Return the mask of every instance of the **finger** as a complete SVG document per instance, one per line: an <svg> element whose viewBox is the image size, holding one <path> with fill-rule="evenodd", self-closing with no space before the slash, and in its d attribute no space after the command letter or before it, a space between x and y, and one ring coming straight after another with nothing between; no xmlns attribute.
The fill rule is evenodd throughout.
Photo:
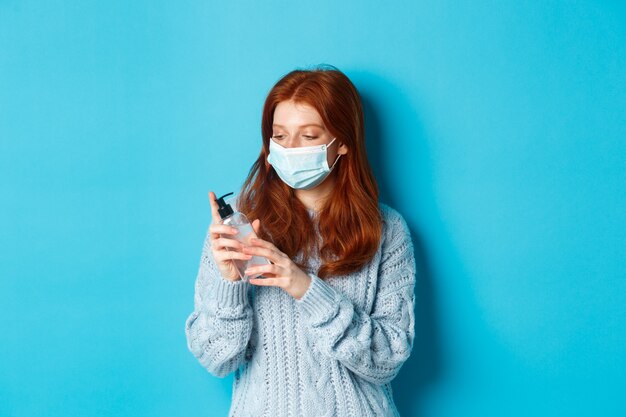
<svg viewBox="0 0 626 417"><path fill-rule="evenodd" d="M222 234L233 235L239 233L238 229L234 228L234 227L217 223L215 224L211 224L209 228L210 232L216 234Z"/></svg>
<svg viewBox="0 0 626 417"><path fill-rule="evenodd" d="M250 239L250 245L257 247L260 247L275 251L275 252L279 254L284 255L284 253L279 250L274 244L270 242L257 237L254 237Z"/></svg>
<svg viewBox="0 0 626 417"><path fill-rule="evenodd" d="M250 239L250 244L255 246L259 246L263 248L275 250L275 251L280 252L276 246L271 242L269 242L258 237L254 237Z"/></svg>
<svg viewBox="0 0 626 417"><path fill-rule="evenodd" d="M224 236L230 237L230 235L236 235L238 232L238 230L230 226L225 225L217 223L217 224L212 223L209 228L210 233L210 237L211 243L218 239Z"/></svg>
<svg viewBox="0 0 626 417"><path fill-rule="evenodd" d="M221 220L221 216L219 214L218 209L218 205L216 200L216 196L214 192L210 191L208 195L209 195L209 199L211 207L212 215L212 223L216 223L220 221Z"/></svg>
<svg viewBox="0 0 626 417"><path fill-rule="evenodd" d="M242 253L241 252L225 250L226 251L219 251L213 254L214 257L217 262L223 262L229 260L248 260L252 259L252 256Z"/></svg>
<svg viewBox="0 0 626 417"><path fill-rule="evenodd" d="M246 275L254 276L259 275L270 274L277 275L281 275L281 271L280 267L274 264L264 264L266 265L249 266L245 271Z"/></svg>
<svg viewBox="0 0 626 417"><path fill-rule="evenodd" d="M280 258L286 259L290 259L286 254L281 251L272 243L268 241L261 239L257 237L253 237L249 242L251 246L249 247L263 247L272 251L276 253L276 255Z"/></svg>
<svg viewBox="0 0 626 417"><path fill-rule="evenodd" d="M250 284L261 286L274 286L281 287L283 282L284 281L280 278L250 278L249 280Z"/></svg>
<svg viewBox="0 0 626 417"><path fill-rule="evenodd" d="M260 229L260 221L261 220L257 219L252 222L252 226L254 230L255 234L257 234L258 236Z"/></svg>
<svg viewBox="0 0 626 417"><path fill-rule="evenodd" d="M213 240L213 246L216 250L220 250L224 248L231 248L241 252L244 246L242 243L236 240L222 237Z"/></svg>
<svg viewBox="0 0 626 417"><path fill-rule="evenodd" d="M244 246L243 253L264 257L268 259L274 263L277 263L285 258L282 255L273 250L260 247L256 246Z"/></svg>

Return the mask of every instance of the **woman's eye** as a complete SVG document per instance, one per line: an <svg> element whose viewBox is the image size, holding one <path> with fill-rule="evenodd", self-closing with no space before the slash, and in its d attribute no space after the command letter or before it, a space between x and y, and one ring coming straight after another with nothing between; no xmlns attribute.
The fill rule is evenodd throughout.
<svg viewBox="0 0 626 417"><path fill-rule="evenodd" d="M272 138L278 140L279 140L283 139L284 135L283 135L277 134L279 135L273 135Z"/></svg>
<svg viewBox="0 0 626 417"><path fill-rule="evenodd" d="M313 140L319 138L316 136L304 135L302 136L308 140Z"/></svg>

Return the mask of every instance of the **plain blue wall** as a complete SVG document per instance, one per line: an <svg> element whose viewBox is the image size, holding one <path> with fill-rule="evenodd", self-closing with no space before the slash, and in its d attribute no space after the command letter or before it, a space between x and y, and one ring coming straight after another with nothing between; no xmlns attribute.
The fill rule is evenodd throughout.
<svg viewBox="0 0 626 417"><path fill-rule="evenodd" d="M289 1L239 2L80 2L4 0L0 10L0 416L226 416L233 377L218 379L207 373L187 350L183 323L193 308L193 287L210 213L206 191L227 192L238 188L259 150L261 105L271 84L290 69L320 63L333 63L348 74L360 90L365 104L370 155L385 200L404 215L412 230L419 267L417 336L414 353L393 385L402 416L625 416L626 373L626 13L624 2L596 1L319 1L300 4Z"/></svg>

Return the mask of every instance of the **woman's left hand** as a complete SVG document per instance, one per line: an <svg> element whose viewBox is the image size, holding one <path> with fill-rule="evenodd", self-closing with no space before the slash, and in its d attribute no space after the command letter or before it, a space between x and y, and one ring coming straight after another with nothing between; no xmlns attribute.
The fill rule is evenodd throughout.
<svg viewBox="0 0 626 417"><path fill-rule="evenodd" d="M251 276L262 275L266 278L252 278L248 281L253 285L264 286L276 286L281 288L294 298L299 299L304 295L310 286L311 278L303 271L285 254L279 250L271 243L257 237L250 240L250 245L243 247L243 253L258 256L265 257L274 264L258 265L249 267L244 274Z"/></svg>

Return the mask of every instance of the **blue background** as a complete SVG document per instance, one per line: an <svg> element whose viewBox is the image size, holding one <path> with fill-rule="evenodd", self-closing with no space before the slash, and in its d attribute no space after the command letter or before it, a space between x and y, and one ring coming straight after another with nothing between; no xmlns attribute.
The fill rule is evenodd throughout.
<svg viewBox="0 0 626 417"><path fill-rule="evenodd" d="M300 4L290 1L239 2L89 1L74 2L2 0L0 8L0 416L226 416L233 377L218 379L207 373L187 350L183 323L193 308L193 288L210 214L207 191L225 192L237 190L259 150L261 109L265 95L278 78L294 68L329 62L347 73L361 91L366 110L369 152L385 201L405 215L413 234L419 266L416 346L393 386L402 416L625 416L626 372L626 10L623 1L319 1Z"/></svg>

